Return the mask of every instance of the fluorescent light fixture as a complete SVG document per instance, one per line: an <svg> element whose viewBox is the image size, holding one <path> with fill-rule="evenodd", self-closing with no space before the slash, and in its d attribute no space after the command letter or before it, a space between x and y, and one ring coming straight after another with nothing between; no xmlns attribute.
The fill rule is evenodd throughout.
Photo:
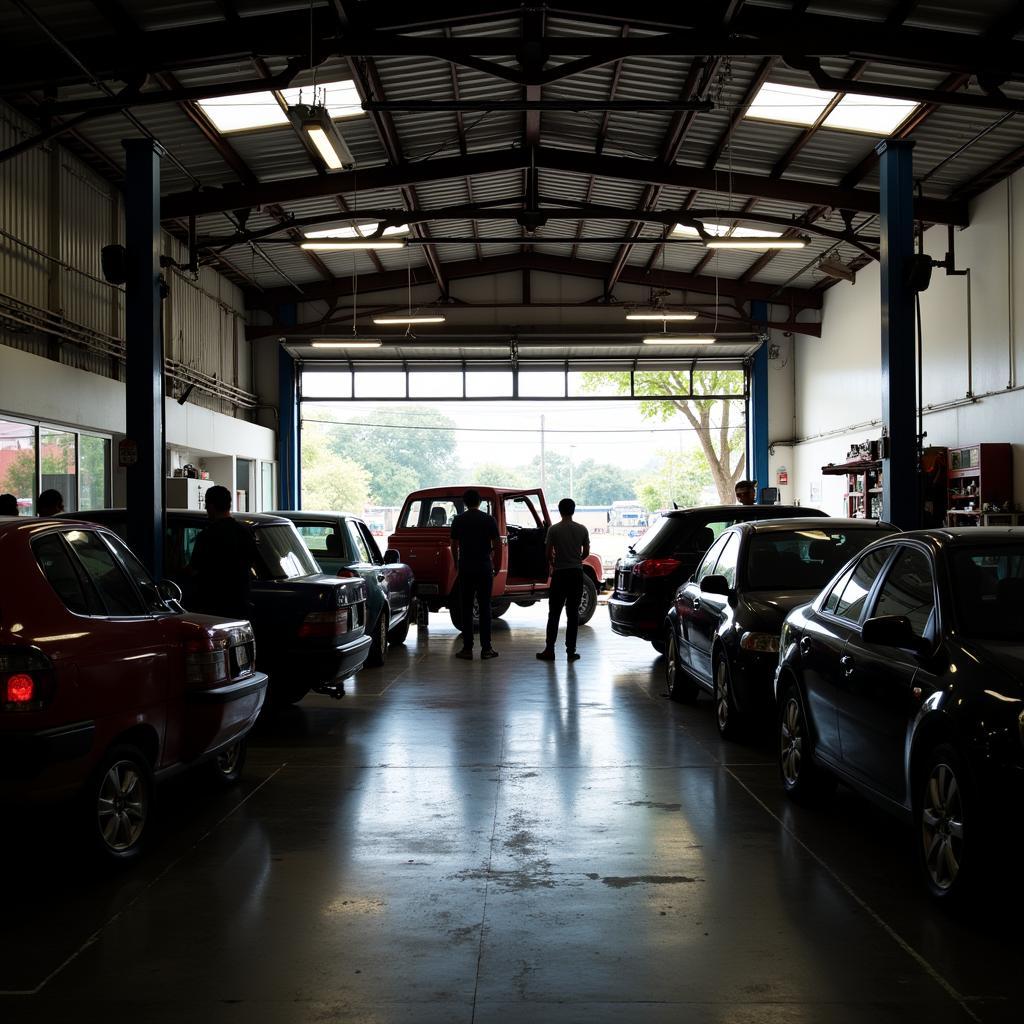
<svg viewBox="0 0 1024 1024"><path fill-rule="evenodd" d="M364 223L353 225L344 225L330 228L304 232L305 237L309 239L361 239L373 235L379 227L379 223ZM385 227L381 233L383 237L409 234L409 224Z"/></svg>
<svg viewBox="0 0 1024 1024"><path fill-rule="evenodd" d="M405 241L390 241L367 239L364 240L302 242L300 248L311 251L379 250L403 249L406 245Z"/></svg>
<svg viewBox="0 0 1024 1024"><path fill-rule="evenodd" d="M354 348L365 349L377 348L381 347L382 343L380 339L362 338L354 338L350 339L324 340L314 340L311 344L312 348L323 349L350 349Z"/></svg>
<svg viewBox="0 0 1024 1024"><path fill-rule="evenodd" d="M708 240L705 244L707 249L736 249L759 250L784 249L803 249L807 244L806 240L796 238L784 239L779 237L757 236L750 237L724 238Z"/></svg>
<svg viewBox="0 0 1024 1024"><path fill-rule="evenodd" d="M281 95L287 105L291 107L302 103L304 94L311 98L313 102L326 108L333 119L360 116L364 114L356 88L352 80L338 80L333 82L319 83L315 86L293 87L282 90Z"/></svg>
<svg viewBox="0 0 1024 1024"><path fill-rule="evenodd" d="M446 318L441 315L436 315L432 316L428 315L410 315L406 316L393 316L377 317L373 318L373 323L379 325L411 325L441 323L445 322Z"/></svg>
<svg viewBox="0 0 1024 1024"><path fill-rule="evenodd" d="M307 137L320 156L328 170L336 171L352 167L355 160L326 107L319 105L313 106L302 104L297 104L289 107L288 116L298 131Z"/></svg>
<svg viewBox="0 0 1024 1024"><path fill-rule="evenodd" d="M709 336L691 336L661 334L646 337L642 340L644 345L673 345L677 346L694 345L707 345L716 343L716 338Z"/></svg>
<svg viewBox="0 0 1024 1024"><path fill-rule="evenodd" d="M693 312L676 312L652 310L645 312L631 312L626 315L626 321L691 321L697 318L697 313Z"/></svg>

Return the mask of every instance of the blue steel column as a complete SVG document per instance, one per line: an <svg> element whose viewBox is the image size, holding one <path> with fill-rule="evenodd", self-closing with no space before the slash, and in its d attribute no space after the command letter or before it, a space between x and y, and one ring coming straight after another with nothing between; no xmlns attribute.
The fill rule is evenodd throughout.
<svg viewBox="0 0 1024 1024"><path fill-rule="evenodd" d="M751 370L751 421L748 428L750 463L747 468L747 476L758 481L758 494L761 488L771 486L769 463L768 361L768 342L764 341L756 352ZM751 318L755 323L766 324L768 319L768 309L766 301L758 300L751 303Z"/></svg>
<svg viewBox="0 0 1024 1024"><path fill-rule="evenodd" d="M279 508L286 510L294 510L300 508L300 491L298 377L295 359L282 345L279 349L279 421L278 444L279 470Z"/></svg>
<svg viewBox="0 0 1024 1024"><path fill-rule="evenodd" d="M164 151L150 139L130 139L123 142L126 153L126 233L127 265L125 320L126 326L126 438L137 445L137 460L126 468L127 529L129 545L158 580L162 576L165 514L164 479L164 360L161 321L159 208L160 204L160 162Z"/></svg>
<svg viewBox="0 0 1024 1024"><path fill-rule="evenodd" d="M907 266L913 251L913 210L912 141L884 140L876 148L880 161L881 215L880 279L881 283L881 379L882 419L887 439L883 447L882 516L904 530L918 526L916 412L916 377L914 331L914 294L907 282Z"/></svg>

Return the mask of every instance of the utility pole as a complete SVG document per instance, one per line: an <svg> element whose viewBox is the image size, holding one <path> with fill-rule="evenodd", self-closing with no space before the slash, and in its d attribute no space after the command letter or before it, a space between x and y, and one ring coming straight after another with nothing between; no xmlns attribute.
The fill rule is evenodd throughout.
<svg viewBox="0 0 1024 1024"><path fill-rule="evenodd" d="M574 499L574 457L573 459L574 446L570 445L569 448L569 498Z"/></svg>
<svg viewBox="0 0 1024 1024"><path fill-rule="evenodd" d="M541 467L541 489L546 492L546 475L545 454L544 415L542 414L540 418L540 445Z"/></svg>

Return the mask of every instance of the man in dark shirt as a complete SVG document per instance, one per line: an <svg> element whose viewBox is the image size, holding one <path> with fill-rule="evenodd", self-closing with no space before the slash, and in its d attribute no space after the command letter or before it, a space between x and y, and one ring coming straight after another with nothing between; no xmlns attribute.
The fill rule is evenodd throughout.
<svg viewBox="0 0 1024 1024"><path fill-rule="evenodd" d="M583 559L590 555L589 532L584 525L574 522L575 502L570 498L563 498L558 505L561 521L549 527L546 538L546 553L551 579L549 598L549 612L544 650L536 655L538 659L546 661L555 660L554 649L562 607L566 612L566 630L565 637L567 660L576 661L580 656L576 650L579 620L579 609L584 583Z"/></svg>
<svg viewBox="0 0 1024 1024"><path fill-rule="evenodd" d="M251 533L242 523L231 518L231 494L226 487L214 486L205 491L205 504L210 523L196 538L189 566L195 577L194 597L190 604L193 610L206 613L241 618L250 618L248 603L250 580L259 556Z"/></svg>
<svg viewBox="0 0 1024 1024"><path fill-rule="evenodd" d="M455 656L467 660L472 660L473 638L473 606L475 597L479 610L479 625L482 659L490 659L498 656L491 646L491 595L493 578L500 563L500 538L495 518L480 510L481 498L478 491L469 488L463 496L467 509L453 519L451 527L451 549L458 575L457 586L461 607L463 647Z"/></svg>

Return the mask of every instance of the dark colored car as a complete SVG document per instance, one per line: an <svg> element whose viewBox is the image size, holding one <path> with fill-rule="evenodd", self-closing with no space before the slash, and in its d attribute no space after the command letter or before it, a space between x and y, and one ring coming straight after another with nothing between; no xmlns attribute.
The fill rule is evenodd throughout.
<svg viewBox="0 0 1024 1024"><path fill-rule="evenodd" d="M721 505L668 511L658 517L615 566L614 590L608 602L612 630L620 635L635 636L650 641L659 652L665 653L665 614L677 589L688 580L708 549L723 532L735 523L756 520L826 515L818 509L779 505Z"/></svg>
<svg viewBox="0 0 1024 1024"><path fill-rule="evenodd" d="M277 704L297 703L311 690L340 698L344 693L344 681L364 665L372 642L366 634L366 584L360 579L324 575L290 521L273 515L236 513L232 516L252 532L260 558L250 585L250 617L258 644L258 666L270 675L270 701ZM196 537L209 521L204 512L188 510L168 510L165 561L166 575L181 587L187 608L194 579L187 570ZM122 508L74 513L76 517L102 523L124 536L127 516Z"/></svg>
<svg viewBox="0 0 1024 1024"><path fill-rule="evenodd" d="M281 511L272 513L291 520L324 572L344 576L354 573L365 581L368 593L367 616L367 632L372 642L366 664L376 666L384 664L389 644L404 644L415 610L413 595L414 577L411 568L400 561L399 551L389 548L382 555L376 541L364 520L355 516L334 512Z"/></svg>
<svg viewBox="0 0 1024 1024"><path fill-rule="evenodd" d="M942 901L959 901L990 868L988 841L997 839L1015 861L1019 845L1010 834L1019 822L1024 780L1024 529L964 528L907 532L870 546L808 605L793 610L784 624L776 685L779 709L780 769L785 790L796 799L823 795L838 777L888 810L915 824L923 880L932 895Z"/></svg>
<svg viewBox="0 0 1024 1024"><path fill-rule="evenodd" d="M694 701L701 687L713 693L718 729L723 738L734 738L746 715L768 713L774 706L773 682L783 621L789 610L812 599L837 570L869 544L896 531L894 526L870 520L818 517L806 519L768 520L738 524L723 532L707 552L689 582L678 589L664 625L666 641L666 675L671 698Z"/></svg>
<svg viewBox="0 0 1024 1024"><path fill-rule="evenodd" d="M181 592L165 580L158 586L118 536L96 525L61 519L0 519L0 562L4 567L4 596L0 600L0 801L22 805L77 796L81 802L82 823L95 850L111 860L128 860L140 852L147 831L155 781L187 767L208 764L214 777L229 782L238 778L244 762L246 737L263 705L268 677L255 669L254 636L249 623L183 612L176 599ZM9 814L4 817L11 840L19 829Z"/></svg>

